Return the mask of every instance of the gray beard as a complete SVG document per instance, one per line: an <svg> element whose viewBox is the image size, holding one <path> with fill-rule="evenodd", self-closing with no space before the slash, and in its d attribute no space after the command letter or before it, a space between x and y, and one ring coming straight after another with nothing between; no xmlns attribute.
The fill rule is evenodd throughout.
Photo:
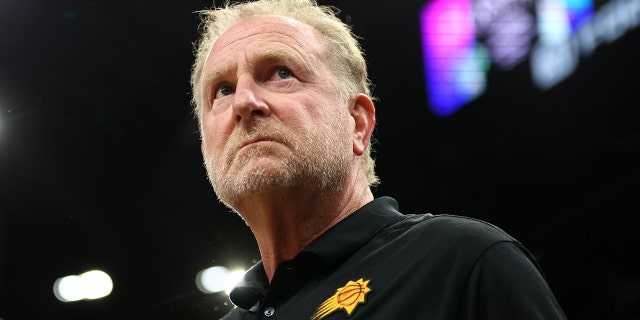
<svg viewBox="0 0 640 320"><path fill-rule="evenodd" d="M286 135L279 130L265 129L266 125L259 125L254 128L241 133L234 133L225 147L224 160L221 165L216 165L215 157L205 150L204 163L207 170L209 180L219 200L233 210L244 199L253 194L265 193L282 189L306 187L317 192L339 189L349 174L351 153L347 152L345 139L349 139L349 148L351 136L345 129L334 127L326 128L300 136L296 139L289 139L291 134ZM261 132L265 132L269 136L274 138L288 147L292 153L284 157L279 153L276 157L269 151L269 147L254 146L244 151L240 158L236 153L238 145L249 138L257 135ZM272 162L267 165L257 166L251 170L244 170L241 174L231 171L232 166L242 169L258 157L270 157Z"/></svg>

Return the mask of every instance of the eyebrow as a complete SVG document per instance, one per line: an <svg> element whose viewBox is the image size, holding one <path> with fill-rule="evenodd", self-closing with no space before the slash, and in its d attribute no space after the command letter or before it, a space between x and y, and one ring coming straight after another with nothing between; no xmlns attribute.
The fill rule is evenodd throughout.
<svg viewBox="0 0 640 320"><path fill-rule="evenodd" d="M310 71L311 69L307 61L299 54L293 54L286 50L273 49L255 54L252 60L260 61L264 62L285 61L285 60L295 68L300 69L304 69L304 71ZM206 84L210 83L224 76L228 73L230 68L226 67L220 67L215 69L211 72L205 75L201 83Z"/></svg>
<svg viewBox="0 0 640 320"><path fill-rule="evenodd" d="M228 71L228 68L220 67L222 68L217 68L211 72L206 74L202 80L201 82L204 86L219 78L224 76Z"/></svg>
<svg viewBox="0 0 640 320"><path fill-rule="evenodd" d="M271 49L258 54L257 55L259 59L273 60L273 59L294 58L291 54L283 50L273 49Z"/></svg>
<svg viewBox="0 0 640 320"><path fill-rule="evenodd" d="M288 65L290 65L297 70L297 73L301 72L306 73L312 70L307 59L306 59L296 51L290 52L289 50L271 49L272 50L267 50L256 55L258 60L274 62L281 61L286 61Z"/></svg>

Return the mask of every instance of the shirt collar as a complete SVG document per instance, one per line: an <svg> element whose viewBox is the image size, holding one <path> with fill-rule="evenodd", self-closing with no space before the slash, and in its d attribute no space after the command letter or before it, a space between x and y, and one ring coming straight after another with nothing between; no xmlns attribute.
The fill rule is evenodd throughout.
<svg viewBox="0 0 640 320"><path fill-rule="evenodd" d="M390 197L380 197L370 202L347 217L331 228L315 240L298 254L292 261L313 256L318 257L322 269L334 267L367 243L375 234L388 225L402 218L402 214L398 210L397 201ZM270 285L261 260L246 272L245 276L230 293L230 299L235 305L244 309L249 309L258 305L267 292Z"/></svg>
<svg viewBox="0 0 640 320"><path fill-rule="evenodd" d="M401 218L401 213L398 212L398 204L393 198L387 197L381 197L370 202L344 219L326 232L300 252L302 253L309 252L318 255L323 262L328 266L334 266L348 257L367 243L376 234L382 229L391 223ZM340 251L335 249L340 247Z"/></svg>

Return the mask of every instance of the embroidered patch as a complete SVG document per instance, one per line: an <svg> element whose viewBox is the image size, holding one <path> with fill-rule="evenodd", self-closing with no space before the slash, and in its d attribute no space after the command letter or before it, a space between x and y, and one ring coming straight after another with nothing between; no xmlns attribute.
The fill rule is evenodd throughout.
<svg viewBox="0 0 640 320"><path fill-rule="evenodd" d="M321 304L316 311L310 320L320 320L326 317L330 314L340 309L344 309L348 316L352 314L357 305L365 302L365 295L373 289L368 287L369 280L364 281L361 277L358 281L350 281L343 287L336 290L336 293Z"/></svg>

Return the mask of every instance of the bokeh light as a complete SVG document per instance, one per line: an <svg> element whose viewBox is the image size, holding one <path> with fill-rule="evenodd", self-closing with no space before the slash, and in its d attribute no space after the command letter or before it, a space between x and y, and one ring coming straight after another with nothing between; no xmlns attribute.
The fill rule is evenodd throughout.
<svg viewBox="0 0 640 320"><path fill-rule="evenodd" d="M224 280L227 276L229 274L229 270L225 267L221 266L215 266L202 270L196 274L196 284L199 290L205 293L213 293L222 291L225 289L224 284Z"/></svg>
<svg viewBox="0 0 640 320"><path fill-rule="evenodd" d="M224 284L225 288L225 292L229 295L231 291L239 281L243 278L246 271L244 270L234 270L229 273L225 280Z"/></svg>
<svg viewBox="0 0 640 320"><path fill-rule="evenodd" d="M105 272L98 270L91 270L79 275L70 275L57 279L54 283L53 289L55 297L62 302L71 302L83 300L92 300L102 298L108 296L111 292L113 288L113 283L110 276Z"/></svg>
<svg viewBox="0 0 640 320"><path fill-rule="evenodd" d="M215 266L199 271L196 276L196 285L201 292L206 293L213 293L225 291L228 295L233 288L243 277L246 271L242 269L238 269L231 271L227 268L223 266Z"/></svg>

